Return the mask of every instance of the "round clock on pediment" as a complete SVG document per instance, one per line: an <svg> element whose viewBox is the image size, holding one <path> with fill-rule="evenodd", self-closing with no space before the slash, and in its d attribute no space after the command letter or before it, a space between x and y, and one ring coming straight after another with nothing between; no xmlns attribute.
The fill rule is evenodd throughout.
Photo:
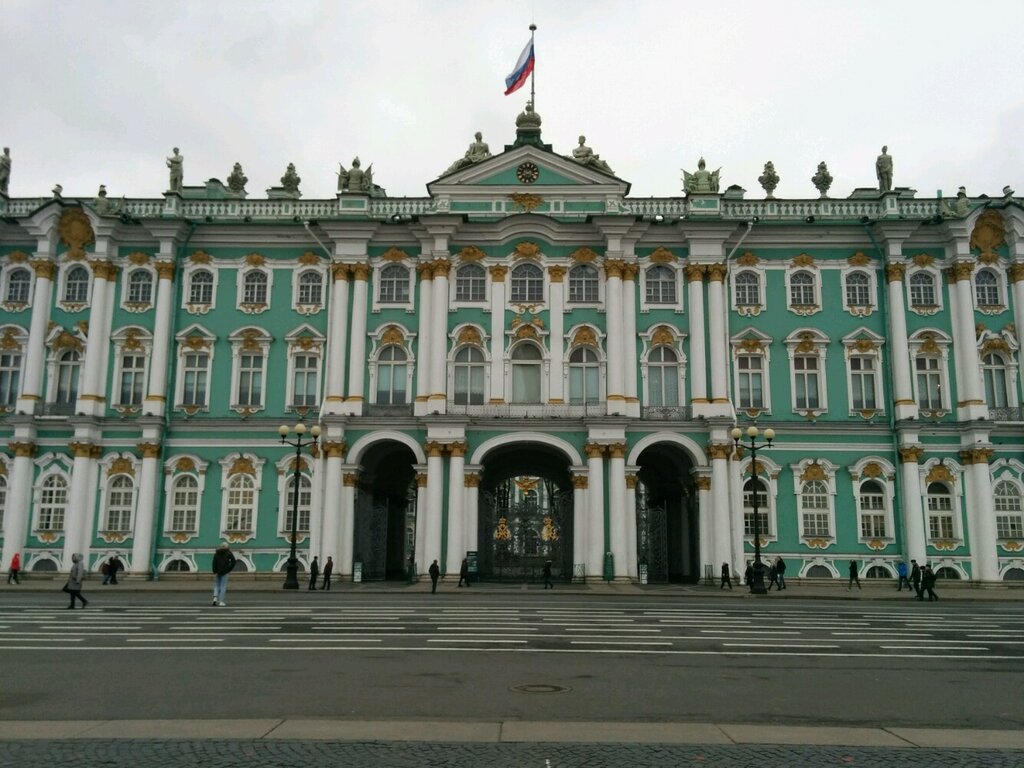
<svg viewBox="0 0 1024 768"><path fill-rule="evenodd" d="M533 162L524 162L517 167L516 171L516 175L519 181L524 184L531 184L537 181L539 177L539 169Z"/></svg>

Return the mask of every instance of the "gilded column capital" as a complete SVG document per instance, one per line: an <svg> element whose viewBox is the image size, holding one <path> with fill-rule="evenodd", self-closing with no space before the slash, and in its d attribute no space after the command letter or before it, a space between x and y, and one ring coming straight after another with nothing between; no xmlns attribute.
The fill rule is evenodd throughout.
<svg viewBox="0 0 1024 768"><path fill-rule="evenodd" d="M434 274L434 268L433 263L428 262L417 264L416 269L421 281L432 281Z"/></svg>
<svg viewBox="0 0 1024 768"><path fill-rule="evenodd" d="M559 265L550 265L548 269L549 278L551 283L561 283L564 281L564 277L567 271L566 267Z"/></svg>
<svg viewBox="0 0 1024 768"><path fill-rule="evenodd" d="M351 265L341 262L333 262L331 266L332 276L335 281L347 281L351 271Z"/></svg>
<svg viewBox="0 0 1024 768"><path fill-rule="evenodd" d="M109 261L95 260L88 263L96 278L111 281L117 276L118 268Z"/></svg>
<svg viewBox="0 0 1024 768"><path fill-rule="evenodd" d="M173 281L175 278L177 269L177 265L173 262L169 261L156 261L154 264L159 280L164 280Z"/></svg>
<svg viewBox="0 0 1024 768"><path fill-rule="evenodd" d="M464 475L464 487L475 488L479 487L481 478L479 473L473 472L466 472Z"/></svg>
<svg viewBox="0 0 1024 768"><path fill-rule="evenodd" d="M588 488L588 476L584 475L572 475L572 484L574 489L580 489L584 490Z"/></svg>
<svg viewBox="0 0 1024 768"><path fill-rule="evenodd" d="M56 263L47 259L34 259L29 263L37 277L49 280L53 279L56 269Z"/></svg>
<svg viewBox="0 0 1024 768"><path fill-rule="evenodd" d="M149 442L140 442L135 446L144 459L156 459L160 457L162 449L162 447L159 443Z"/></svg>
<svg viewBox="0 0 1024 768"><path fill-rule="evenodd" d="M720 282L724 281L727 273L727 267L723 264L717 263L713 264L707 265L707 274L709 282Z"/></svg>
<svg viewBox="0 0 1024 768"><path fill-rule="evenodd" d="M627 451L627 445L624 443L614 443L607 446L609 453L611 459L624 459Z"/></svg>
<svg viewBox="0 0 1024 768"><path fill-rule="evenodd" d="M613 277L621 279L625 265L621 260L606 260L603 265L606 276L606 278L613 278Z"/></svg>
<svg viewBox="0 0 1024 768"><path fill-rule="evenodd" d="M696 264L685 266L685 274L687 281L693 283L702 282L707 270L704 265Z"/></svg>
<svg viewBox="0 0 1024 768"><path fill-rule="evenodd" d="M324 441L322 445L325 455L329 458L344 458L344 456L347 451L347 445L345 441Z"/></svg>
<svg viewBox="0 0 1024 768"><path fill-rule="evenodd" d="M626 488L634 491L637 486L638 482L638 475L634 474L627 474L625 477L626 484Z"/></svg>
<svg viewBox="0 0 1024 768"><path fill-rule="evenodd" d="M963 280L969 281L975 265L971 262L962 261L955 263L946 269L945 272L947 279L951 284Z"/></svg>
<svg viewBox="0 0 1024 768"><path fill-rule="evenodd" d="M445 446L439 442L435 441L429 441L425 443L425 449L429 457L433 458L442 456L444 452Z"/></svg>
<svg viewBox="0 0 1024 768"><path fill-rule="evenodd" d="M464 457L468 450L468 444L464 441L459 441L448 444L447 447L452 457Z"/></svg>
<svg viewBox="0 0 1024 768"><path fill-rule="evenodd" d="M492 282L501 283L505 281L508 271L508 267L504 265L494 265L489 268L489 272L492 278Z"/></svg>
<svg viewBox="0 0 1024 768"><path fill-rule="evenodd" d="M452 267L451 263L445 259L434 260L432 267L434 278L441 278L439 277L447 278Z"/></svg>
<svg viewBox="0 0 1024 768"><path fill-rule="evenodd" d="M603 458L606 448L606 446L602 444L591 442L585 443L584 450L588 458L588 459L599 458Z"/></svg>
<svg viewBox="0 0 1024 768"><path fill-rule="evenodd" d="M350 472L346 473L343 473L342 482L344 487L350 487L354 488L358 486L358 474Z"/></svg>
<svg viewBox="0 0 1024 768"><path fill-rule="evenodd" d="M695 482L696 486L699 491L711 491L711 478L707 475L698 475Z"/></svg>
<svg viewBox="0 0 1024 768"><path fill-rule="evenodd" d="M95 447L92 443L73 441L68 444L68 446L75 458L91 458Z"/></svg>
<svg viewBox="0 0 1024 768"><path fill-rule="evenodd" d="M27 441L19 442L12 442L9 443L9 448L13 453L15 457L31 458L35 456L37 448L36 443Z"/></svg>
<svg viewBox="0 0 1024 768"><path fill-rule="evenodd" d="M994 454L994 450L989 448L972 448L959 451L959 456L963 464L967 465L978 464L988 464L991 458Z"/></svg>
<svg viewBox="0 0 1024 768"><path fill-rule="evenodd" d="M1020 281L1024 281L1024 263L1016 262L1018 263L1013 263L1008 266L1007 273L1011 282L1015 283Z"/></svg>
<svg viewBox="0 0 1024 768"><path fill-rule="evenodd" d="M905 263L889 263L885 267L886 278L887 282L900 282L904 280L907 267Z"/></svg>
<svg viewBox="0 0 1024 768"><path fill-rule="evenodd" d="M918 463L925 452L923 446L906 446L899 448L899 457L901 463Z"/></svg>
<svg viewBox="0 0 1024 768"><path fill-rule="evenodd" d="M427 487L428 483L428 475L425 473L416 473L416 483L419 488Z"/></svg>
<svg viewBox="0 0 1024 768"><path fill-rule="evenodd" d="M639 273L639 267L637 264L629 263L623 265L622 272L622 279L625 281L634 281Z"/></svg>
<svg viewBox="0 0 1024 768"><path fill-rule="evenodd" d="M714 460L728 460L732 454L735 447L732 443L711 443L706 448L706 453L709 459Z"/></svg>
<svg viewBox="0 0 1024 768"><path fill-rule="evenodd" d="M370 265L365 263L359 263L352 266L352 270L355 280L368 281L371 269Z"/></svg>

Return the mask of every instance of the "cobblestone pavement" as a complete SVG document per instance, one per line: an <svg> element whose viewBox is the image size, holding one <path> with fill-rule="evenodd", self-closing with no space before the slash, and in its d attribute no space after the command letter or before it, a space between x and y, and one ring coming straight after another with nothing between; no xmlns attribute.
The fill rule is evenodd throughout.
<svg viewBox="0 0 1024 768"><path fill-rule="evenodd" d="M168 768L216 767L221 768L283 768L287 766L346 766L386 766L390 768L471 768L618 768L622 766L732 768L791 768L829 766L864 768L898 768L902 766L977 768L1019 768L1024 762L1024 751L980 749L877 748L728 745L724 746L686 746L647 744L517 744L404 742L398 743L273 740L248 741L126 740L0 741L0 764L25 768Z"/></svg>

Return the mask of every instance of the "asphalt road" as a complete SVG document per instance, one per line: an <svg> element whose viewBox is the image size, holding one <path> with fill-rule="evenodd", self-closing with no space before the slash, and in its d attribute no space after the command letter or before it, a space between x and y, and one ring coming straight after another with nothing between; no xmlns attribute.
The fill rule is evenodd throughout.
<svg viewBox="0 0 1024 768"><path fill-rule="evenodd" d="M670 721L1017 729L1024 727L1020 698L1024 677L1024 619L1018 603L853 603L829 600L744 603L734 601L556 596L549 593L476 596L470 594L334 596L319 594L235 594L226 608L211 608L200 595L107 593L100 608L68 611L51 595L5 593L0 601L0 720L311 717Z"/></svg>

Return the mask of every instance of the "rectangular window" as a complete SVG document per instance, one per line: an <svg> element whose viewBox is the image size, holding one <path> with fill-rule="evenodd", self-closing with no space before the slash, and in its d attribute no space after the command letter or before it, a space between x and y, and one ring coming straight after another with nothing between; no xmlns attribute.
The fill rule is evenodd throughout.
<svg viewBox="0 0 1024 768"><path fill-rule="evenodd" d="M754 355L742 355L738 357L739 383L739 407L744 408L764 408L763 375L763 357Z"/></svg>
<svg viewBox="0 0 1024 768"><path fill-rule="evenodd" d="M803 511L803 535L806 537L828 537L831 535L830 528L830 517L828 512L816 511Z"/></svg>
<svg viewBox="0 0 1024 768"><path fill-rule="evenodd" d="M886 537L885 514L863 514L861 517L861 538L882 538Z"/></svg>
<svg viewBox="0 0 1024 768"><path fill-rule="evenodd" d="M196 406L205 407L207 403L207 385L209 357L206 353L189 353L184 356L183 377L183 385L182 404L186 406Z"/></svg>
<svg viewBox="0 0 1024 768"><path fill-rule="evenodd" d="M262 392L264 357L262 354L242 354L239 359L239 384L237 405L246 406L262 406Z"/></svg>
<svg viewBox="0 0 1024 768"><path fill-rule="evenodd" d="M875 358L864 356L855 356L850 358L852 410L876 410L875 379Z"/></svg>
<svg viewBox="0 0 1024 768"><path fill-rule="evenodd" d="M796 409L816 409L820 406L819 393L819 378L818 367L819 359L815 356L796 356L794 360L796 394Z"/></svg>
<svg viewBox="0 0 1024 768"><path fill-rule="evenodd" d="M480 365L469 366L465 365L456 365L454 373L454 382L455 386L454 399L455 404L464 405L482 405L484 401L484 367Z"/></svg>
<svg viewBox="0 0 1024 768"><path fill-rule="evenodd" d="M954 536L953 521L951 514L943 513L933 513L929 515L929 534L931 539L952 539Z"/></svg>
<svg viewBox="0 0 1024 768"><path fill-rule="evenodd" d="M918 390L918 405L923 410L942 410L940 363L939 359L935 357L916 357L915 362Z"/></svg>
<svg viewBox="0 0 1024 768"><path fill-rule="evenodd" d="M196 527L198 504L198 489L195 483L175 488L173 496L172 525L172 531L194 531Z"/></svg>
<svg viewBox="0 0 1024 768"><path fill-rule="evenodd" d="M145 355L131 353L122 355L121 364L121 376L119 396L119 404L123 406L135 406L140 405L142 401L145 375Z"/></svg>
<svg viewBox="0 0 1024 768"><path fill-rule="evenodd" d="M293 384L293 405L301 407L316 406L318 398L318 357L314 355L296 355L294 359Z"/></svg>
<svg viewBox="0 0 1024 768"><path fill-rule="evenodd" d="M1019 539L1024 538L1024 518L1020 515L997 515L996 519L997 527L997 537L1000 539Z"/></svg>
<svg viewBox="0 0 1024 768"><path fill-rule="evenodd" d="M745 536L754 536L754 517L752 509L746 509L744 516L744 530ZM770 534L768 526L769 521L767 512L759 508L758 513L758 520L759 528L758 533L763 536Z"/></svg>
<svg viewBox="0 0 1024 768"><path fill-rule="evenodd" d="M0 405L7 406L14 406L17 400L20 381L20 370L22 357L19 352L0 353Z"/></svg>

